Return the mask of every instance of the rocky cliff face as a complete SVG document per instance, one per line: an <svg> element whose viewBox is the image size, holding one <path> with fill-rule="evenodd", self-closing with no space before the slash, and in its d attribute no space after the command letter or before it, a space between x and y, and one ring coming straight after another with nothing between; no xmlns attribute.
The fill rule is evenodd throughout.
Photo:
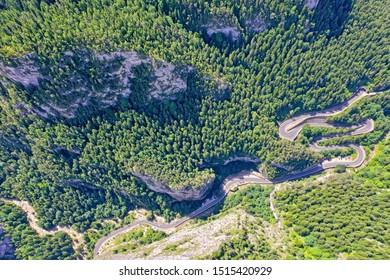
<svg viewBox="0 0 390 280"><path fill-rule="evenodd" d="M11 238L7 236L4 236L4 229L0 224L0 260L14 259L14 252L15 248L12 245Z"/></svg>
<svg viewBox="0 0 390 280"><path fill-rule="evenodd" d="M233 41L234 41L238 40L241 34L239 29L237 27L231 26L207 26L207 34L210 38L211 37L215 34L219 33L223 34L227 37L231 37Z"/></svg>
<svg viewBox="0 0 390 280"><path fill-rule="evenodd" d="M196 189L191 188L190 186L184 187L179 190L173 190L166 184L158 181L151 176L147 175L143 175L134 171L133 174L140 179L152 190L161 193L167 194L179 201L192 200L199 200L203 199L211 188L213 184L214 180L211 180L205 184L202 188Z"/></svg>
<svg viewBox="0 0 390 280"><path fill-rule="evenodd" d="M312 10L316 8L318 6L319 0L305 0L304 3L308 8Z"/></svg>
<svg viewBox="0 0 390 280"><path fill-rule="evenodd" d="M258 33L265 31L270 25L265 18L263 18L259 16L256 17L252 19L249 19L245 21L245 26L251 31Z"/></svg>
<svg viewBox="0 0 390 280"><path fill-rule="evenodd" d="M34 56L30 55L21 58L18 64L10 65L5 64L0 62L0 82L7 83L6 78L14 82L19 83L26 87L31 86L38 86L38 79L40 79L39 71L38 67L34 61Z"/></svg>
<svg viewBox="0 0 390 280"><path fill-rule="evenodd" d="M211 16L206 23L201 27L205 29L205 30L208 37L212 39L213 35L218 34L218 33L222 34L227 38L229 38L232 42L237 41L241 36L241 31L238 25L232 20L232 16L228 13L224 12L221 12L218 16L216 15Z"/></svg>
<svg viewBox="0 0 390 280"><path fill-rule="evenodd" d="M70 119L77 117L77 112L88 106L100 110L113 106L121 100L130 98L134 95L142 95L142 99L147 100L153 98L161 99L166 98L174 99L176 93L187 90L187 75L195 69L188 67L177 67L164 61L158 61L133 51L118 51L110 53L95 53L85 50L65 51L55 64L44 64L40 62L32 55L25 56L14 61L13 65L8 65L0 61L0 83L7 84L13 83L24 86L28 92L38 91L43 94L28 94L28 96L39 96L40 100L26 100L17 104L18 109L25 113L38 115L44 118L60 117Z"/></svg>

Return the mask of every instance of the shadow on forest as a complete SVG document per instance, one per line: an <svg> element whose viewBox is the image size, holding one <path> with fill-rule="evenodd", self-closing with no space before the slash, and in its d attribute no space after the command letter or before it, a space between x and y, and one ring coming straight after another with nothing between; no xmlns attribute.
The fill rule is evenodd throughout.
<svg viewBox="0 0 390 280"><path fill-rule="evenodd" d="M314 21L315 25L314 30L320 33L325 33L328 37L339 36L342 32L344 28L345 24L348 19L349 14L352 9L352 0L320 0L318 5L314 12L312 20Z"/></svg>
<svg viewBox="0 0 390 280"><path fill-rule="evenodd" d="M205 198L199 201L173 201L172 206L173 210L180 214L182 216L186 215L190 213L198 208L203 204L206 199L212 199L212 197L217 197L221 195L222 190L221 183L230 175L239 173L243 171L250 171L257 170L257 164L253 162L249 162L238 160L225 164L217 164L212 166L208 166L207 169L211 167L214 171L216 178L211 189ZM221 206L223 202L209 211L207 211L208 214L213 213L217 213L221 210ZM203 218L206 219L210 215L205 215ZM202 214L199 218L202 219Z"/></svg>

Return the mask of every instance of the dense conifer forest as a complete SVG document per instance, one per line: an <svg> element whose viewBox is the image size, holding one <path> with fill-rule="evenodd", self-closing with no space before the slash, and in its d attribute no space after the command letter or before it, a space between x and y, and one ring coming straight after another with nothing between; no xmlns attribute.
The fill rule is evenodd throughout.
<svg viewBox="0 0 390 280"><path fill-rule="evenodd" d="M375 131L366 135L333 139L328 144L356 142L371 150L381 141L379 159L355 174L345 174L317 188L315 182L283 192L278 197L278 204L291 237L289 248L291 256L298 258L336 258L340 254L348 258L389 258L386 210L386 189L389 185L387 154L389 143L385 138L389 130L390 44L390 2L386 0L319 0L317 7L310 7L305 0L22 0L0 0L0 198L26 201L36 210L41 228L50 229L56 226L70 226L78 232L86 232L102 220L126 217L131 210L144 208L170 221L200 206L200 201L180 202L166 194L152 190L143 177L152 178L173 191L198 190L222 180L215 166L235 157L257 159L256 168L271 178L290 172L298 171L335 155L352 154L348 151L314 153L306 145L316 136L333 132L322 129L306 128L298 141L290 142L278 137L278 124L297 113L319 110L343 102L361 87L385 93L358 102L350 109L330 119L335 123L352 124L371 117L375 122ZM63 233L40 237L30 228L22 211L14 205L0 201L0 224L15 246L14 257L20 259L67 259L79 257L71 247L70 237ZM260 238L259 246L253 249L257 254L234 252L235 258L272 258L276 256ZM331 220L329 209L336 202L354 221L347 231L345 221ZM238 238L211 258L228 258L226 247L236 245L246 239L244 233ZM379 241L386 246L364 253L362 248ZM251 212L269 219L271 214L260 206ZM362 205L374 205L363 216L356 201ZM349 233L349 240L341 240L339 229ZM317 212L317 200L324 201L323 210ZM265 193L260 192L250 197L263 197ZM376 224L370 224L369 219L376 219ZM383 180L374 179L381 174Z"/></svg>
<svg viewBox="0 0 390 280"><path fill-rule="evenodd" d="M342 174L322 182L315 181L297 184L293 187L277 193L278 207L283 214L283 218L288 234L288 243L289 251L293 258L304 259L389 259L390 253L389 217L390 213L389 204L390 198L389 194L390 180L390 152L389 137L379 145L376 157L370 163L355 174Z"/></svg>

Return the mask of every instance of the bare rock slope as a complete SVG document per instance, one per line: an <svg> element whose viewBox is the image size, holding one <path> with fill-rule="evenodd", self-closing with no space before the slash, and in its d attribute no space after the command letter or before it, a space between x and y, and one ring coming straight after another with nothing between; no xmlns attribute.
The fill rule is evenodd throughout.
<svg viewBox="0 0 390 280"><path fill-rule="evenodd" d="M214 179L210 178L201 188L194 188L190 186L185 187L185 186L179 189L173 189L165 183L159 181L148 175L143 175L139 173L133 172L133 175L137 176L140 179L146 184L148 188L160 193L164 193L169 195L179 201L190 200L200 200L204 198L213 185Z"/></svg>
<svg viewBox="0 0 390 280"><path fill-rule="evenodd" d="M320 0L305 0L304 3L308 8L312 10L316 8L318 5Z"/></svg>
<svg viewBox="0 0 390 280"><path fill-rule="evenodd" d="M125 254L112 254L114 249L120 249L121 244L117 247L104 248L101 259L115 259L120 260L139 259L160 260L173 259L184 260L206 258L219 249L222 244L231 240L237 237L244 224L252 226L253 230L248 237L251 243L257 242L256 237L260 235L265 237L272 248L277 244L277 238L281 239L281 235L275 236L275 232L279 232L276 226L265 221L261 222L252 216L239 209L235 211L222 216L217 219L201 224L191 224L178 230L167 237L161 240L148 245L142 246Z"/></svg>
<svg viewBox="0 0 390 280"><path fill-rule="evenodd" d="M88 106L101 110L116 105L120 99L127 99L135 95L141 95L145 99L156 98L161 99L165 98L174 99L176 93L187 90L187 78L189 73L195 69L186 66L178 67L163 61L158 61L133 51L119 51L108 53L93 53L86 51L75 52L67 50L55 65L40 65L32 54L15 60L12 66L0 61L0 83L7 84L18 84L24 86L28 91L39 90L42 94L33 94L34 98L41 98L37 100L25 100L17 103L18 109L26 111L23 113L35 114L45 118L60 117L71 119L77 117L77 112Z"/></svg>

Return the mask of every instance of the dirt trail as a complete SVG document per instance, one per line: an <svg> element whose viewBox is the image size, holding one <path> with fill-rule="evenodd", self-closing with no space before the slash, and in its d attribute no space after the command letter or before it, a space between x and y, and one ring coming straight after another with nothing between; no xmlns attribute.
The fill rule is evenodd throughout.
<svg viewBox="0 0 390 280"><path fill-rule="evenodd" d="M83 234L76 231L68 226L57 226L53 229L49 230L44 229L38 225L38 220L37 215L33 207L26 201L22 201L11 199L0 198L1 201L12 203L16 205L22 209L26 213L29 224L38 234L40 236L53 235L59 232L64 232L70 236L72 240L72 246L75 251L81 246L84 245L83 238Z"/></svg>

